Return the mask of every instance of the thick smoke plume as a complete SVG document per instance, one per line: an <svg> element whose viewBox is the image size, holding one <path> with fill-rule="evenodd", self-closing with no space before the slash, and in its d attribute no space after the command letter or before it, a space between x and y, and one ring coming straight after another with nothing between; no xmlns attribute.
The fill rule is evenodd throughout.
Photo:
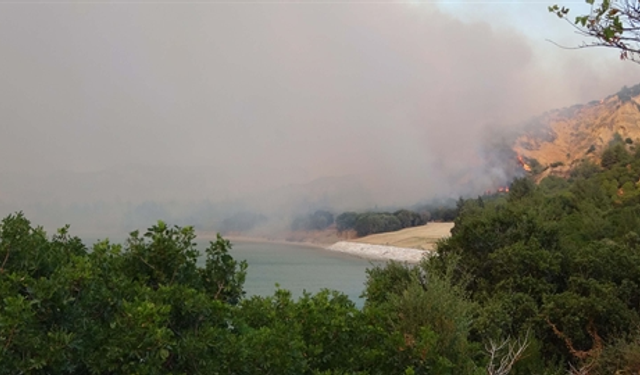
<svg viewBox="0 0 640 375"><path fill-rule="evenodd" d="M0 47L3 52L0 93L0 211L4 214L22 208L34 221L53 227L69 222L82 232L99 233L139 227L161 218L213 228L229 216L250 212L284 221L286 216L321 208L335 210L408 205L437 196L450 197L484 191L487 187L506 183L511 174L501 159L514 157L505 149L486 149L488 128L503 129L545 110L597 99L640 81L640 71L634 65L619 63L611 51L564 51L543 40L548 37L570 44L570 29L552 26L553 35L529 32L531 19L552 21L544 4L531 3L511 9L503 4L454 7L444 4L317 2L290 3L99 3L3 4L0 16Z"/></svg>

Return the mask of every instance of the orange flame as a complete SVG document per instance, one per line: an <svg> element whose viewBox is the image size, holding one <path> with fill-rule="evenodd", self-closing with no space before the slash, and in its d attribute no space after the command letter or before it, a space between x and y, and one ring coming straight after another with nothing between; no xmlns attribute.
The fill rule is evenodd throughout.
<svg viewBox="0 0 640 375"><path fill-rule="evenodd" d="M509 187L507 186L501 186L494 190L492 190L490 189L485 191L484 194L488 196L496 194L507 193L509 192Z"/></svg>
<svg viewBox="0 0 640 375"><path fill-rule="evenodd" d="M530 172L531 172L531 167L525 163L522 157L518 154L517 157L520 164L525 171Z"/></svg>

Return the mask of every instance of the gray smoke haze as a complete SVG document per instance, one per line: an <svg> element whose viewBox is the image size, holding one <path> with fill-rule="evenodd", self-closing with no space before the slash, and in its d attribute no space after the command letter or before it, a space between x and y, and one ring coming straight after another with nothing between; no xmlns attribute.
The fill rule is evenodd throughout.
<svg viewBox="0 0 640 375"><path fill-rule="evenodd" d="M617 62L615 51L564 51L543 40L547 38L570 45L577 43L569 27L547 13L545 4L437 4L321 2L178 3L126 2L112 3L76 3L0 4L0 131L0 214L23 209L33 221L55 227L68 222L85 232L116 231L165 217L205 226L239 210L284 214L319 208L360 209L378 205L406 205L435 196L452 196L476 187L481 189L502 172L483 170L483 142L488 127L505 127L544 111L604 97L640 80L640 69L633 64ZM465 186L456 185L466 175Z"/></svg>

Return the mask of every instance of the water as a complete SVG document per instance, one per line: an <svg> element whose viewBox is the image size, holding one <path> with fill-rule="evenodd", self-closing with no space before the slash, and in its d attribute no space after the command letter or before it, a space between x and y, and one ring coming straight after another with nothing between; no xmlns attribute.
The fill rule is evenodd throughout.
<svg viewBox="0 0 640 375"><path fill-rule="evenodd" d="M248 296L272 296L276 290L276 283L283 289L291 291L294 298L300 297L304 291L315 293L325 288L339 291L347 295L358 307L362 307L364 301L360 296L364 289L364 283L366 279L365 269L372 267L372 262L344 254L333 252L318 248L294 244L285 244L233 241L230 253L236 260L247 260L248 266L245 287ZM204 255L204 249L209 246L209 241L203 240L196 240L200 252ZM90 246L97 242L98 238L85 238L84 243ZM125 243L124 238L110 237L112 243Z"/></svg>
<svg viewBox="0 0 640 375"><path fill-rule="evenodd" d="M265 296L273 295L276 290L276 283L283 289L290 290L295 298L301 296L305 290L314 293L326 288L343 292L361 308L363 301L360 297L364 289L364 284L366 277L365 270L373 265L370 261L317 248L299 245L250 242L232 242L233 247L230 253L236 260L247 260L248 266L245 288L248 296L254 295ZM201 251L208 245L208 241L201 241L198 246Z"/></svg>

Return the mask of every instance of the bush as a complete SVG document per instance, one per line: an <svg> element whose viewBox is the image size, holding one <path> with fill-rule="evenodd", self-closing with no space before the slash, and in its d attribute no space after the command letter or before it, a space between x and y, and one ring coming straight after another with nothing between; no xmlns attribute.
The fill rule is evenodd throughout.
<svg viewBox="0 0 640 375"><path fill-rule="evenodd" d="M358 216L354 228L359 236L365 236L371 234L396 231L402 228L399 219L390 213L366 213Z"/></svg>
<svg viewBox="0 0 640 375"><path fill-rule="evenodd" d="M107 241L96 243L90 251L78 238L69 236L66 226L50 239L41 228L35 228L20 214L8 216L0 225L0 361L0 374L293 374L362 374L381 375L401 373L427 374L432 372L471 375L480 369L470 357L473 346L468 340L469 303L447 280L429 276L429 288L424 290L413 276L402 287L386 292L390 299L379 303L368 303L366 309L359 309L342 293L324 290L314 295L306 293L296 302L288 291L278 290L273 296L244 298L243 284L247 263L235 261L230 254L231 244L220 236L206 249L204 262L199 261L192 228L170 227L160 221L143 235L134 231L124 245L114 245ZM383 269L373 273L384 279ZM370 285L381 283L371 279Z"/></svg>

